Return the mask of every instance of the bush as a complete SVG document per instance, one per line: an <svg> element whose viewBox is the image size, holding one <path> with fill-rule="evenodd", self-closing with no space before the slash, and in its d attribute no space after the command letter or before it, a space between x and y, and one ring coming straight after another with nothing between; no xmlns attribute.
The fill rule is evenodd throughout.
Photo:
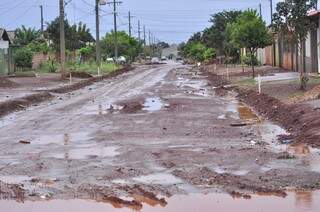
<svg viewBox="0 0 320 212"><path fill-rule="evenodd" d="M49 60L42 63L41 64L39 68L39 69L40 72L49 73L47 72L51 73L55 73L58 69L58 65L56 61L51 59L49 59Z"/></svg>
<svg viewBox="0 0 320 212"><path fill-rule="evenodd" d="M16 67L25 69L26 68L32 68L32 61L33 55L32 51L28 48L21 48L16 51L14 55L14 62L16 66Z"/></svg>
<svg viewBox="0 0 320 212"><path fill-rule="evenodd" d="M49 47L47 43L44 39L39 39L35 40L28 44L27 47L33 52L37 52L35 53L42 52L43 54L47 54L49 51Z"/></svg>
<svg viewBox="0 0 320 212"><path fill-rule="evenodd" d="M243 61L246 65L251 66L256 66L260 65L258 60L256 56L254 55L252 55L248 54L247 56L243 56Z"/></svg>
<svg viewBox="0 0 320 212"><path fill-rule="evenodd" d="M208 61L214 58L215 54L215 50L213 48L209 48L205 50L204 55L204 60Z"/></svg>

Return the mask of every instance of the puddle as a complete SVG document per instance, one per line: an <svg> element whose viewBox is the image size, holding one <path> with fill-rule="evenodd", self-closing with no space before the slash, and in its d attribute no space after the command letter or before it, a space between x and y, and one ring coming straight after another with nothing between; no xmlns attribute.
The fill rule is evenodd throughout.
<svg viewBox="0 0 320 212"><path fill-rule="evenodd" d="M21 184L27 181L29 181L33 178L23 175L12 175L8 176L0 176L0 181L1 181L8 184Z"/></svg>
<svg viewBox="0 0 320 212"><path fill-rule="evenodd" d="M157 173L155 174L147 175L134 178L132 179L135 181L140 182L138 183L149 184L154 184L169 185L178 184L182 183L182 180L168 173Z"/></svg>
<svg viewBox="0 0 320 212"><path fill-rule="evenodd" d="M118 147L106 147L92 146L90 147L86 147L68 150L67 149L64 153L50 154L49 153L49 157L53 157L59 159L73 159L77 160L84 159L93 158L97 158L114 157L120 154L117 150L118 150Z"/></svg>
<svg viewBox="0 0 320 212"><path fill-rule="evenodd" d="M74 142L75 143L79 143L82 141L86 141L90 139L87 132L81 132L79 133L67 133L59 135L47 135L41 136L38 138L31 140L31 145L45 145L52 144L63 145L67 145Z"/></svg>
<svg viewBox="0 0 320 212"><path fill-rule="evenodd" d="M252 109L247 106L243 104L239 104L238 108L238 112L239 116L240 119L250 123L255 123L260 121L259 117L254 113Z"/></svg>
<svg viewBox="0 0 320 212"><path fill-rule="evenodd" d="M112 113L116 113L122 110L123 108L123 106L115 105L111 104L107 104L103 105L104 104L100 104L96 105L84 106L82 110L85 111L83 114L88 115L104 115Z"/></svg>
<svg viewBox="0 0 320 212"><path fill-rule="evenodd" d="M170 105L166 103L160 98L158 97L153 97L151 98L146 98L145 102L144 102L142 110L148 111L149 112L153 112L158 111L164 108L164 107L168 107Z"/></svg>
<svg viewBox="0 0 320 212"><path fill-rule="evenodd" d="M318 212L320 207L320 192L303 191L291 192L286 198L274 196L260 195L253 195L251 199L239 199L226 194L215 193L206 195L202 194L177 195L167 199L167 204L159 204L153 201L147 201L143 199L135 197L135 200L142 203L143 207L137 211L146 212L196 212L194 211L209 212L215 211L222 212L233 212L237 211L246 212L268 212L272 211L291 212ZM41 212L45 211L48 212L71 212L69 211L85 212L89 211L94 212L130 212L135 211L131 208L126 208L122 205L114 205L114 208L111 203L105 202L99 202L88 200L59 200L32 202L19 203L14 201L6 201L2 200L0 203L0 210L8 212L26 212L24 211Z"/></svg>

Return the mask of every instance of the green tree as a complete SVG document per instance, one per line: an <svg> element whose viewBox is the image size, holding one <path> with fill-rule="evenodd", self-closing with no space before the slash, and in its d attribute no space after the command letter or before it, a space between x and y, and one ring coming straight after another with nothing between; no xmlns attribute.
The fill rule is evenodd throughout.
<svg viewBox="0 0 320 212"><path fill-rule="evenodd" d="M140 42L136 39L132 37L129 36L126 32L122 31L121 32L117 32L118 46L119 56L124 56L131 61L134 61L137 56L142 52L142 46ZM101 40L101 47L102 53L104 58L109 57L114 57L114 32L110 32L112 33L107 33L105 37Z"/></svg>
<svg viewBox="0 0 320 212"><path fill-rule="evenodd" d="M41 52L45 54L47 54L49 52L49 48L48 44L46 40L42 38L39 38L29 43L27 46L31 51L37 53L37 52Z"/></svg>
<svg viewBox="0 0 320 212"><path fill-rule="evenodd" d="M257 12L252 10L248 10L242 13L233 24L231 24L230 29L232 42L233 42L241 48L245 48L249 51L251 58L252 74L253 78L255 77L254 64L254 58L259 48L264 48L272 43L272 38L267 29L266 24L262 19L257 13Z"/></svg>
<svg viewBox="0 0 320 212"><path fill-rule="evenodd" d="M308 78L307 73L306 75L305 45L308 34L312 29L316 27L314 23L310 19L308 16L308 12L312 9L315 9L317 5L317 0L289 0L277 3L276 12L273 16L273 26L275 30L287 39L297 46L299 46L300 53L302 64L302 68L300 72L300 88L305 89L307 84Z"/></svg>
<svg viewBox="0 0 320 212"><path fill-rule="evenodd" d="M39 38L41 34L40 31L37 30L33 28L26 28L23 24L21 27L15 30L15 37L14 42L16 45L20 45L23 46L27 45L33 41L34 41Z"/></svg>
<svg viewBox="0 0 320 212"><path fill-rule="evenodd" d="M203 56L205 61L209 61L214 58L215 54L215 50L212 48L208 48L204 51Z"/></svg>
<svg viewBox="0 0 320 212"><path fill-rule="evenodd" d="M94 39L91 34L89 29L86 26L86 25L80 22L78 25L70 25L67 19L64 22L65 27L66 49L72 51L79 49L86 46L88 44L86 43L94 42ZM60 27L59 18L54 19L51 23L48 23L48 27L45 34L49 39L52 43L52 47L57 51L61 50L60 49Z"/></svg>
<svg viewBox="0 0 320 212"><path fill-rule="evenodd" d="M236 21L238 17L242 14L242 11L224 11L215 14L211 16L210 22L212 23L212 27L206 28L203 32L202 38L202 42L208 47L210 47L216 49L218 55L223 55L227 58L230 56L237 56L237 51L234 50L234 48L230 48L230 43L228 39L228 35L227 28L228 24L230 24ZM226 50L227 47L227 52Z"/></svg>
<svg viewBox="0 0 320 212"><path fill-rule="evenodd" d="M24 69L25 68L31 68L32 66L32 60L33 54L31 50L29 48L25 47L17 50L14 55L14 60L16 67Z"/></svg>

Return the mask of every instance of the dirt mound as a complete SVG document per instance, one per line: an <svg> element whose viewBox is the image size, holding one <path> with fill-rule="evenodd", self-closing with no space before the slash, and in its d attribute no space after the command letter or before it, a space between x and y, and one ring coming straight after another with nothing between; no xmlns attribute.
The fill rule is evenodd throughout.
<svg viewBox="0 0 320 212"><path fill-rule="evenodd" d="M52 89L48 91L50 92L57 93L65 93L73 91L91 85L95 82L99 82L99 81L117 76L124 73L132 70L133 68L130 66L126 66L128 67L125 67L116 71L106 75L96 77L92 77L88 79L71 85L65 86L56 89Z"/></svg>
<svg viewBox="0 0 320 212"><path fill-rule="evenodd" d="M275 98L263 93L261 94L253 90L244 89L236 87L228 87L222 86L228 84L227 80L221 76L213 73L204 71L203 73L208 76L209 84L214 86L218 86L219 90L225 89L235 91L238 95L239 100L244 102L254 108L259 114L265 118L270 120L278 124L287 130L291 134L291 138L294 142L301 143L306 143L311 145L315 147L320 147L320 135L319 131L320 125L320 115L319 111L314 110L306 105L300 104L292 104L288 105ZM317 93L318 89L320 90L320 88L316 88L312 91L311 89L310 93ZM220 91L216 94L226 94Z"/></svg>
<svg viewBox="0 0 320 212"><path fill-rule="evenodd" d="M303 94L303 96L296 97L292 99L292 102L296 103L298 102L302 102L311 100L318 99L320 98L320 86L317 86L315 87Z"/></svg>
<svg viewBox="0 0 320 212"><path fill-rule="evenodd" d="M70 72L71 76L76 78L80 78L87 79L85 78L90 78L94 77L90 74L86 72L81 72L74 71Z"/></svg>
<svg viewBox="0 0 320 212"><path fill-rule="evenodd" d="M7 78L3 77L0 77L0 88L10 88L15 87L19 84L15 84L17 83L11 81Z"/></svg>
<svg viewBox="0 0 320 212"><path fill-rule="evenodd" d="M53 96L48 92L44 92L40 93L31 95L21 98L7 101L0 103L0 117L8 114L15 111L22 110L29 106L33 104L42 102L51 98Z"/></svg>
<svg viewBox="0 0 320 212"><path fill-rule="evenodd" d="M0 181L0 199L4 199L8 200L9 199L15 199L18 201L23 201L25 196L25 192L23 188L19 185L14 184L10 184L4 183Z"/></svg>

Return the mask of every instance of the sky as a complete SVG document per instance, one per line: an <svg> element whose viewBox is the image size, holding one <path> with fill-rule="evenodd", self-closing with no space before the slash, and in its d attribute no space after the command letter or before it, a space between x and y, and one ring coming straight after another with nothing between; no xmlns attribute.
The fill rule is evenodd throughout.
<svg viewBox="0 0 320 212"><path fill-rule="evenodd" d="M210 15L225 10L244 10L250 8L259 10L259 3L261 3L263 17L267 23L270 23L270 5L269 0L121 0L122 2L118 7L118 13L117 17L119 30L128 31L128 11L130 11L133 17L132 19L133 35L138 37L138 20L140 20L142 31L142 26L146 26L147 36L149 29L158 40L173 44L185 41L193 34L209 26ZM0 0L0 28L4 28L8 30L13 30L22 25L35 28L40 30L40 9L39 5L43 5L45 23L52 21L59 13L58 8L59 0ZM95 0L65 0L66 2L70 1L66 6L65 10L70 23L76 23L81 22L86 23L90 29L92 34L95 35L95 15L94 6ZM111 6L106 5L101 7L100 15L101 17L101 23L100 28L101 32L101 36L113 29L113 18ZM279 0L274 0L274 8Z"/></svg>

